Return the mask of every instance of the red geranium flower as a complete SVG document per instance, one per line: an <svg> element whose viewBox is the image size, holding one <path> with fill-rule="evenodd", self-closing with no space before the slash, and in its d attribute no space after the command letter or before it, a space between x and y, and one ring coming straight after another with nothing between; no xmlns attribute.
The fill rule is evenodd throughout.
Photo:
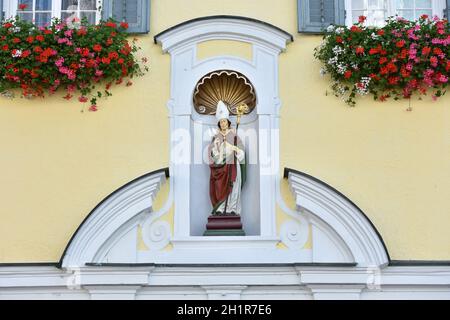
<svg viewBox="0 0 450 320"><path fill-rule="evenodd" d="M28 57L31 53L31 51L29 50L25 50L24 52L23 50L21 57L24 58Z"/></svg>
<svg viewBox="0 0 450 320"><path fill-rule="evenodd" d="M81 51L81 56L86 57L90 54L88 53L90 53L88 48L83 48Z"/></svg>
<svg viewBox="0 0 450 320"><path fill-rule="evenodd" d="M83 36L87 34L87 32L85 28L82 28L78 30L77 33L78 36Z"/></svg>
<svg viewBox="0 0 450 320"><path fill-rule="evenodd" d="M117 24L112 22L109 22L105 23L105 26L108 27L116 28L117 26Z"/></svg>
<svg viewBox="0 0 450 320"><path fill-rule="evenodd" d="M45 40L44 36L40 35L37 35L36 38L37 41L43 42Z"/></svg>
<svg viewBox="0 0 450 320"><path fill-rule="evenodd" d="M351 77L352 73L350 70L346 70L348 71L345 71L344 75L345 79L349 79Z"/></svg>
<svg viewBox="0 0 450 320"><path fill-rule="evenodd" d="M367 18L366 17L362 15L361 17L360 15L358 19L359 23L364 23L364 22Z"/></svg>
<svg viewBox="0 0 450 320"><path fill-rule="evenodd" d="M129 25L127 22L121 22L120 26L125 29L128 29Z"/></svg>
<svg viewBox="0 0 450 320"><path fill-rule="evenodd" d="M119 59L118 58L119 56L117 52L110 52L108 56L111 60Z"/></svg>
<svg viewBox="0 0 450 320"><path fill-rule="evenodd" d="M405 41L404 40L400 40L396 42L396 46L399 48L401 48L405 45Z"/></svg>
<svg viewBox="0 0 450 320"><path fill-rule="evenodd" d="M379 64L383 64L387 62L389 60L385 57L381 57L379 60Z"/></svg>
<svg viewBox="0 0 450 320"><path fill-rule="evenodd" d="M443 54L442 50L439 48L434 48L433 50L433 54L438 55L439 55Z"/></svg>
<svg viewBox="0 0 450 320"><path fill-rule="evenodd" d="M102 59L102 63L105 64L110 64L110 58L104 57Z"/></svg>
<svg viewBox="0 0 450 320"><path fill-rule="evenodd" d="M364 52L364 48L360 46L356 48L356 54L363 54Z"/></svg>
<svg viewBox="0 0 450 320"><path fill-rule="evenodd" d="M20 10L24 10L29 6L26 4L19 4L19 8Z"/></svg>
<svg viewBox="0 0 450 320"><path fill-rule="evenodd" d="M102 50L102 46L98 44L97 44L93 46L93 50L97 52L103 51Z"/></svg>

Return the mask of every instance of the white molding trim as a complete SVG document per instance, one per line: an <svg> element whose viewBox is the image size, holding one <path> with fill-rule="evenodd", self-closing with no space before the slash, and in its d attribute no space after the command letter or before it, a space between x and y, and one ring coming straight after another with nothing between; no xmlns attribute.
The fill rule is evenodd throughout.
<svg viewBox="0 0 450 320"><path fill-rule="evenodd" d="M340 267L306 265L302 266L295 265L229 266L212 265L198 266L135 265L86 267L71 269L59 269L49 266L0 266L0 300L9 299L191 299L295 299L450 299L450 266L391 266L384 268Z"/></svg>
<svg viewBox="0 0 450 320"><path fill-rule="evenodd" d="M189 21L155 36L155 42L161 44L163 52L172 52L181 48L188 47L194 44L210 40L217 40L221 39L241 41L260 45L280 52L286 50L286 44L292 40L291 36L284 32L266 23L260 22L253 19L247 19L244 17L231 17L219 16L217 17L209 17L206 19L193 19L197 21Z"/></svg>
<svg viewBox="0 0 450 320"><path fill-rule="evenodd" d="M386 266L389 262L389 258L383 243L374 227L363 213L352 203L342 195L326 185L304 175L290 171L288 178L291 189L295 196L297 208L310 216L309 221L314 225L328 225L330 229L337 233L338 237L336 241L339 248L339 242L343 242L350 251L354 261L363 266Z"/></svg>
<svg viewBox="0 0 450 320"><path fill-rule="evenodd" d="M151 212L153 202L161 185L166 179L165 172L160 171L153 174L147 175L136 180L115 192L101 203L89 216L83 223L77 231L70 243L66 251L62 261L62 267L82 267L85 263L104 262L100 260L116 241L120 237L112 237L116 232L125 226L127 227L127 231L137 224L140 215Z"/></svg>

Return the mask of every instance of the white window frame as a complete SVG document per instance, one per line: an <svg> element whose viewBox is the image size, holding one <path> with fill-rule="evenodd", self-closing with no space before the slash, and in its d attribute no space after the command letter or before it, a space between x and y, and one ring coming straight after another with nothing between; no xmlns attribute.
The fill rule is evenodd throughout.
<svg viewBox="0 0 450 320"><path fill-rule="evenodd" d="M15 17L18 11L18 5L19 1L17 0L4 0L4 6L5 16L6 20L8 18ZM63 10L61 10L62 0L52 0L52 18L61 18L61 14ZM97 9L102 6L103 0L96 0L97 1L96 20L96 24L100 23L101 17L101 12ZM79 14L81 10L77 10L78 14ZM85 10L88 11L90 10Z"/></svg>
<svg viewBox="0 0 450 320"><path fill-rule="evenodd" d="M443 18L446 5L446 0L431 0L432 4L432 16L436 15L441 18ZM348 27L349 26L353 25L352 18L352 0L345 0L345 6L346 14L345 23ZM395 0L387 0L386 17L394 16L396 15Z"/></svg>

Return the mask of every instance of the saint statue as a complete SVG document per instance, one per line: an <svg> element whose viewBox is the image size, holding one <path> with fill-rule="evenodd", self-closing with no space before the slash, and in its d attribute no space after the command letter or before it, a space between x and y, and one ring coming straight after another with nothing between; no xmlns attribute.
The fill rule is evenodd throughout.
<svg viewBox="0 0 450 320"><path fill-rule="evenodd" d="M241 141L237 135L237 132L231 128L231 122L229 119L229 111L226 105L219 100L216 112L216 117L218 121L218 132L213 137L208 149L210 166L210 197L213 208L212 215L240 215L241 211L241 190L246 178L245 150Z"/></svg>

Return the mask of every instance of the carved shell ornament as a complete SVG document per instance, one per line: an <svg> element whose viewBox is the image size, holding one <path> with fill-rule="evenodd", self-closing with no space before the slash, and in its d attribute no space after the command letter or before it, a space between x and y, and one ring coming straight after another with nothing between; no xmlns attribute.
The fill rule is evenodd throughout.
<svg viewBox="0 0 450 320"><path fill-rule="evenodd" d="M218 102L222 101L229 107L230 115L236 115L238 106L244 103L249 107L244 114L248 114L252 112L256 105L256 95L252 84L245 76L236 71L224 70L212 72L204 76L196 85L193 98L194 108L199 114L206 115L215 115Z"/></svg>

